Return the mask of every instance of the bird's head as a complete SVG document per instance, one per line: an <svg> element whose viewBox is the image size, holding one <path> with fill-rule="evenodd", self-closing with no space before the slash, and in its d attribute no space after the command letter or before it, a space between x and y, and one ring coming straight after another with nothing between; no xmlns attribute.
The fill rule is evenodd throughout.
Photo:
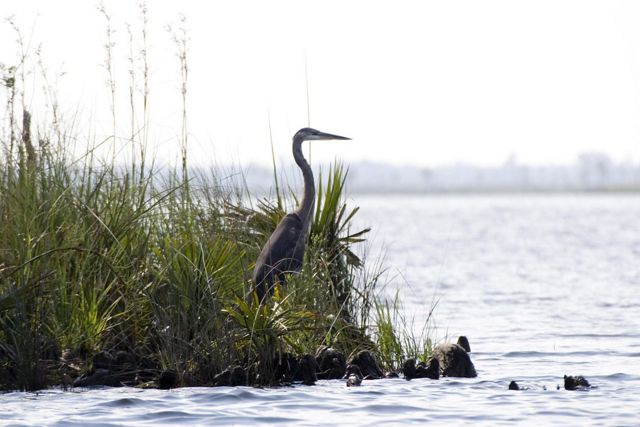
<svg viewBox="0 0 640 427"><path fill-rule="evenodd" d="M298 140L302 141L309 140L350 140L350 138L322 132L312 128L301 128L294 136L294 140Z"/></svg>

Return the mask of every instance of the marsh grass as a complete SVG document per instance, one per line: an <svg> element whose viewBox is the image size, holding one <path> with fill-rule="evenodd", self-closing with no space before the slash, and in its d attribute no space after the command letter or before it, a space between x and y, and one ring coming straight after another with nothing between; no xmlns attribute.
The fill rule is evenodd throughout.
<svg viewBox="0 0 640 427"><path fill-rule="evenodd" d="M0 141L3 154L0 164L0 388L33 390L70 381L60 372L79 374L90 369L91 357L101 351L132 353L147 371L173 370L192 384L209 384L215 375L233 363L252 368L252 384L276 384L275 361L284 354L314 353L320 345L332 346L349 355L363 349L374 350L387 369L396 368L401 357L429 350L425 343L406 340L406 330L397 327L398 304L386 305L376 295L383 268L357 255L355 247L363 242L369 229L353 230L352 221L359 209L347 207L344 199L347 171L339 162L319 176L315 215L301 274L292 275L285 289L279 288L268 304L259 305L251 292L250 275L258 252L280 219L296 205L295 193L285 191L274 162L276 200L261 199L256 203L241 179L231 180L217 172L190 176L187 155L187 35L184 18L178 31L170 32L177 51L181 100L180 163L172 169L158 167L148 157L150 101L149 66L147 51L148 17L145 5L141 6L140 56L133 55L134 33L129 26L129 91L130 137L118 138L115 132L119 114L127 109L117 107L111 19L105 7L99 8L107 22L107 44L104 50L113 134L102 140L75 131L75 117L66 120L59 110L55 88L44 84L45 110L37 123L31 123L24 93L29 54L21 41L16 65L0 67L6 110ZM119 141L130 143L130 162L117 157ZM47 83L47 70L38 58L37 68ZM75 146L90 147L76 155Z"/></svg>
<svg viewBox="0 0 640 427"><path fill-rule="evenodd" d="M437 300L432 303L426 317L421 325L416 325L415 318L407 318L405 309L399 297L398 291L393 298L378 298L373 300L374 309L373 322L375 330L374 336L376 341L376 347L381 363L392 370L397 371L401 369L403 362L410 358L427 362L434 346L433 338L434 334L433 317L437 304Z"/></svg>

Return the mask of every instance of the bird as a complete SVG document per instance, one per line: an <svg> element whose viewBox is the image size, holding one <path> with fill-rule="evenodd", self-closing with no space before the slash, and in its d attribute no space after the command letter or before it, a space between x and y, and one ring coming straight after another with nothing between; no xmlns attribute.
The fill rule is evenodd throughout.
<svg viewBox="0 0 640 427"><path fill-rule="evenodd" d="M302 172L304 183L304 192L298 207L291 213L289 213L282 218L262 249L256 261L252 279L259 301L263 301L266 295L272 293L274 285L279 282L285 285L285 274L299 271L302 267L306 241L310 228L311 218L315 200L315 188L313 172L303 155L301 146L304 141L319 140L350 140L350 138L323 132L307 127L299 130L293 137L292 149L294 160Z"/></svg>

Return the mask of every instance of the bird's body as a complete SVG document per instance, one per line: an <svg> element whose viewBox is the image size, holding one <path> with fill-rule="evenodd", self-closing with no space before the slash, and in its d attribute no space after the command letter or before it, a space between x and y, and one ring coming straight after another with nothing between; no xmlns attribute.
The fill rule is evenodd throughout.
<svg viewBox="0 0 640 427"><path fill-rule="evenodd" d="M303 232L303 221L296 213L291 213L286 215L280 222L268 240L257 259L253 275L253 280L257 290L260 300L264 295L266 290L271 291L271 287L277 282L284 283L284 274L287 272L300 271L303 262L306 236Z"/></svg>
<svg viewBox="0 0 640 427"><path fill-rule="evenodd" d="M315 196L315 188L312 170L302 153L301 144L307 140L328 140L332 139L343 140L350 138L324 133L310 128L303 128L296 133L293 138L293 157L303 173L304 183L304 193L300 203L296 210L282 218L262 249L257 259L253 274L253 280L259 299L262 300L267 293L271 293L276 282L285 283L285 273L295 272L301 270L304 254L306 241L309 231Z"/></svg>

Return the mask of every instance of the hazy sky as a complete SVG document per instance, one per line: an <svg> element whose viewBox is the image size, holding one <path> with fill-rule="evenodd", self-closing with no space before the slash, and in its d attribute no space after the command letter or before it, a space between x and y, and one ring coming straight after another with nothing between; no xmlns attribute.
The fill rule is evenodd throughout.
<svg viewBox="0 0 640 427"><path fill-rule="evenodd" d="M180 131L178 62L166 25L178 22L179 13L184 13L189 34L189 94L190 149L197 162L270 162L269 114L277 158L289 158L291 134L307 124L305 57L308 71L311 126L354 138L350 143L313 143L313 161L338 157L347 161L366 160L432 165L461 161L485 165L502 163L511 153L526 163L571 162L579 152L596 150L610 153L615 159L640 161L640 1L514 1L205 1L149 1L152 139L161 158L176 158L175 137ZM99 133L109 132L109 101L104 67L105 19L96 9L96 2L84 0L2 0L3 18L12 14L34 46L40 43L49 72L65 72L58 82L61 101L69 113L78 111L80 126L90 124ZM105 1L116 30L115 63L118 86L118 133L127 136L128 38L125 23L129 21L137 44L141 26L135 1ZM0 62L10 66L15 57L14 36L6 24L0 30ZM38 102L27 93L27 103Z"/></svg>

